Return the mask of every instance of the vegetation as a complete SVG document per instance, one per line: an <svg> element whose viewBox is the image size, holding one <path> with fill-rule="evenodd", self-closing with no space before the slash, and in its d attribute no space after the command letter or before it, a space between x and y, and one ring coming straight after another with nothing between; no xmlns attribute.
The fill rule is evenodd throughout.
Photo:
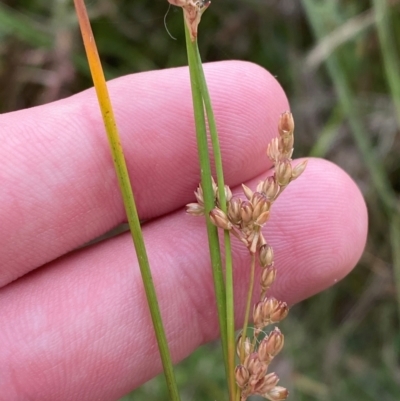
<svg viewBox="0 0 400 401"><path fill-rule="evenodd" d="M235 59L248 60L262 65L275 75L288 94L296 122L296 153L326 158L338 164L356 180L363 192L369 208L370 228L367 248L357 268L344 280L325 292L293 308L287 319L279 326L287 335L284 349L275 369L285 384L290 386L292 400L351 401L397 400L400 383L399 357L400 349L399 321L400 265L400 225L398 200L400 188L400 147L400 0L394 0L318 0L303 0L299 2L288 0L215 0L202 21L199 45L204 61ZM0 112L16 110L56 100L92 86L72 2L64 0L49 2L41 0L3 0L0 4ZM167 29L177 40L173 40L166 31L163 20L169 6L165 0L154 2L142 0L126 1L88 0L88 6L107 79L134 72L186 65L181 11L172 7L166 18ZM184 400L223 400L225 396L225 381L220 347L212 343L197 351L177 368L178 380ZM156 379L123 400L167 400L164 380Z"/></svg>

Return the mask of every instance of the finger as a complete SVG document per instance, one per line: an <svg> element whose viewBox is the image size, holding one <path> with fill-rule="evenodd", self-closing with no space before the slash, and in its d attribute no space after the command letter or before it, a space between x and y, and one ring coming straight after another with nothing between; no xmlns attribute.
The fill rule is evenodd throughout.
<svg viewBox="0 0 400 401"><path fill-rule="evenodd" d="M129 235L122 236L69 255L7 286L0 291L2 322L0 329L0 376L3 399L7 401L25 399L36 401L59 400L104 401L116 399L160 372L161 368L156 344L138 269L134 262L134 253ZM365 204L357 188L345 173L330 163L311 159L306 172L287 189L273 206L271 219L266 228L266 238L274 246L278 278L273 288L274 295L292 304L329 286L347 274L360 257L366 239L367 219ZM146 225L145 232L155 282L168 338L174 360L179 362L201 344L217 337L218 329L204 222L180 211ZM240 322L243 312L249 272L249 256L236 240L234 246L236 306ZM247 184L253 186L257 180Z"/></svg>
<svg viewBox="0 0 400 401"><path fill-rule="evenodd" d="M1 137L0 159L2 160L0 202L0 244L0 286L104 233L124 220L125 215L94 90L90 90L72 97L49 105L0 116ZM176 209L191 200L199 179L199 175L188 70L184 68L133 75L112 81L109 85L141 219L150 219ZM221 137L221 144L227 181L231 185L237 184L258 174L269 165L264 151L268 142L275 135L279 114L288 108L284 93L273 77L260 67L245 62L226 62L206 65L206 71Z"/></svg>

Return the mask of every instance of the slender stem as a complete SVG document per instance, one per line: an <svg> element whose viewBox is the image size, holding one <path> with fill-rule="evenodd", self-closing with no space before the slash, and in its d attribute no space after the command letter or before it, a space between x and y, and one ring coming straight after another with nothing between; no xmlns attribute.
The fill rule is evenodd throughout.
<svg viewBox="0 0 400 401"><path fill-rule="evenodd" d="M235 399L235 394L237 389L235 379L235 354L236 350L235 333L234 304L233 271L231 240L229 231L225 230L224 235L225 257L225 277L226 299L226 308L227 318L226 322L227 330L227 344L228 366L228 381L231 395L231 399ZM225 192L225 186L221 151L216 123L211 101L198 47L196 41L195 45L196 49L196 60L200 81L200 88L203 99L207 117L214 157L217 180L219 200L219 206L226 214L227 210L227 206Z"/></svg>
<svg viewBox="0 0 400 401"><path fill-rule="evenodd" d="M255 267L255 262L256 258L254 253L251 253L251 261L250 280L248 292L247 297L245 314L243 327L242 334L242 346L240 352L240 359L242 362L244 358L245 344L245 340L247 335L247 331L249 319L251 304L253 292L254 285Z"/></svg>
<svg viewBox="0 0 400 401"><path fill-rule="evenodd" d="M398 125L400 128L400 82L399 75L400 67L399 54L394 40L392 22L390 18L390 12L389 5L387 0L373 0L376 19L375 19L380 43L382 51L383 61L386 73L386 77L391 94L395 107Z"/></svg>
<svg viewBox="0 0 400 401"><path fill-rule="evenodd" d="M390 224L391 242L392 255L394 270L395 285L397 298L398 308L399 320L400 322L400 268L399 270L400 262L400 246L399 248L400 240L400 214L395 214Z"/></svg>
<svg viewBox="0 0 400 401"><path fill-rule="evenodd" d="M400 80L399 75L400 67L399 56L393 36L393 29L391 25L389 6L387 0L373 0L376 17L376 25L381 46L384 66L386 73L386 78L393 101L398 125L400 128ZM400 237L400 211L397 209L392 215L390 222L391 243L395 284L398 306L398 312L400 317L400 253L399 249Z"/></svg>
<svg viewBox="0 0 400 401"><path fill-rule="evenodd" d="M104 75L91 28L90 23L83 0L74 0L86 52L97 95L107 134L116 172L136 252L152 320L166 378L170 399L176 401L180 400L173 370L172 361L162 321L144 242L132 189L122 148L120 141Z"/></svg>
<svg viewBox="0 0 400 401"><path fill-rule="evenodd" d="M235 379L235 355L236 351L235 330L234 307L233 275L231 246L230 235L228 231L224 231L225 255L225 265L226 299L227 319L226 324L227 324L228 368L228 383L229 383L231 399L236 399L235 394L238 390Z"/></svg>
<svg viewBox="0 0 400 401"><path fill-rule="evenodd" d="M229 369L228 364L227 353L226 300L224 279L222 270L222 266L217 228L210 222L209 213L215 206L214 194L212 186L210 161L208 151L207 133L205 120L203 100L200 87L199 69L197 65L197 60L196 53L197 43L191 41L189 32L185 22L185 32L189 69L191 80L192 95L196 129L197 146L201 168L201 183L203 191L207 232L209 242L209 246L217 308L221 337L222 346L226 371L228 376Z"/></svg>

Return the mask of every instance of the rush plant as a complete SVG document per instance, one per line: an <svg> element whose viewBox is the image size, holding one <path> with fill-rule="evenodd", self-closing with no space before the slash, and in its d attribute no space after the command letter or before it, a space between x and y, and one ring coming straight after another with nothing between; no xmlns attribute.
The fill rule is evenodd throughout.
<svg viewBox="0 0 400 401"><path fill-rule="evenodd" d="M269 370L270 363L283 347L285 337L277 327L266 333L266 328L281 321L289 314L287 304L267 294L277 275L273 251L262 233L262 227L268 222L273 204L287 186L303 172L306 166L306 161L293 167L292 162L294 122L290 112L283 112L278 122L278 137L272 140L267 150L267 155L274 165L274 173L259 183L255 191L243 185L244 197L235 196L224 182L222 160L215 119L197 44L198 29L201 17L210 4L209 0L168 0L170 4L183 8L186 44L191 83L198 152L200 162L201 182L195 194L197 202L187 205L187 212L192 215L205 217L208 235L216 301L230 401L245 401L250 395L259 395L271 401L285 400L289 393L284 387L278 386L279 377ZM166 377L170 399L176 401L180 399L173 371L171 358L163 326L134 198L103 72L83 0L74 0L87 56L107 134L134 244L143 278L143 283ZM243 327L236 339L233 282L233 264L231 252L231 234L247 248L249 255L249 285L246 302ZM255 325L249 329L255 278L256 264L260 266L259 301L253 306L252 319ZM224 253L222 255L217 228L224 230ZM216 181L213 180L210 158L214 160ZM209 138L212 145L211 156L209 152Z"/></svg>

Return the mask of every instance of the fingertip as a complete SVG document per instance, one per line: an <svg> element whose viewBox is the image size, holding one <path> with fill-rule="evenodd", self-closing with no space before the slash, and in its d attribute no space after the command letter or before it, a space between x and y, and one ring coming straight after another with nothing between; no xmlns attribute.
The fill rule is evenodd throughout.
<svg viewBox="0 0 400 401"><path fill-rule="evenodd" d="M365 246L368 228L368 218L366 205L360 190L350 176L339 167L328 161L320 159L310 159L307 168L301 177L288 187L287 191L279 201L281 206L272 217L271 225L276 227L271 235L276 241L277 265L281 265L285 277L280 281L278 291L286 297L289 302L297 302L331 286L343 278L354 268L361 256ZM284 254L290 251L291 255Z"/></svg>

